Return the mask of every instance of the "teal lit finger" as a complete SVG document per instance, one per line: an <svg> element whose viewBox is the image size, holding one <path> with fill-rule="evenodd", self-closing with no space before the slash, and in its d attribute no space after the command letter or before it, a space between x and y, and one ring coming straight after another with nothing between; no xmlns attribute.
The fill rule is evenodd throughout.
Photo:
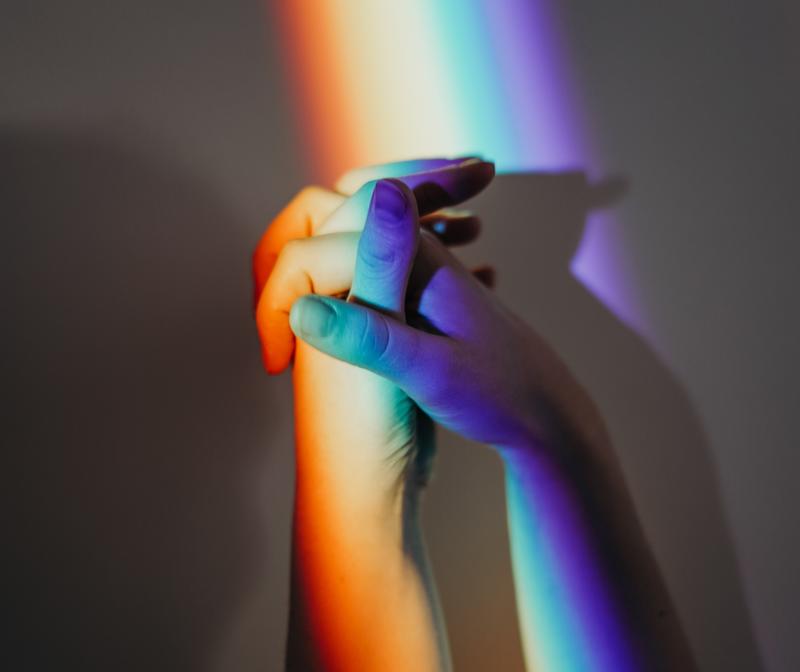
<svg viewBox="0 0 800 672"><path fill-rule="evenodd" d="M403 315L406 290L418 243L419 227L415 201L411 192L403 183L396 180L381 180L375 185L364 229L360 237L350 298L399 317Z"/></svg>

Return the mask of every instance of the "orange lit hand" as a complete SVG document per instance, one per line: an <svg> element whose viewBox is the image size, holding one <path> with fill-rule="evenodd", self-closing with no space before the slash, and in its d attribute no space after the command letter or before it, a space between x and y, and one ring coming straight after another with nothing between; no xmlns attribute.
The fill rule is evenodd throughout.
<svg viewBox="0 0 800 672"><path fill-rule="evenodd" d="M447 243L467 242L476 236L479 224L473 216L436 211L459 202L483 189L494 173L490 163L436 160L404 163L354 171L340 180L337 187L352 197L315 188L304 190L271 225L254 254L254 272L258 297L257 318L267 371L275 373L285 369L294 353L297 478L295 505L293 587L288 663L304 669L317 666L350 669L445 669L450 665L442 628L437 626L437 608L416 523L414 491L432 445L420 440L418 421L423 419L410 399L392 383L368 371L333 359L299 341L296 347L287 315L295 299L307 293L339 294L349 291L358 266L362 278L374 267L389 271L363 287L353 286L353 297L403 319L405 292L421 224ZM370 238L370 227L361 235L366 219L376 220L375 179L418 170L393 186L405 191L403 202L411 205L386 239ZM371 262L372 255L385 256L397 252L391 264ZM341 594L334 595L333 586L341 586Z"/></svg>

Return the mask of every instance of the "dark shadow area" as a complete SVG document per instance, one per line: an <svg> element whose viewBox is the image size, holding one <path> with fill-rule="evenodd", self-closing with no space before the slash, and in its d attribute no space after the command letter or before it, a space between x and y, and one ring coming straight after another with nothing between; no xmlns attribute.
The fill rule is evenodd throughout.
<svg viewBox="0 0 800 672"><path fill-rule="evenodd" d="M544 335L562 355L597 401L609 426L645 526L693 644L703 652L703 659L720 663L712 669L753 670L762 669L708 442L699 418L680 382L638 334L627 327L568 270L584 231L590 210L614 203L625 191L624 181L616 180L590 185L582 172L501 175L472 205L484 221L484 236L463 257L473 263L492 262L498 269L498 291L504 301ZM513 650L520 645L513 606L506 532L497 528L506 515L502 473L483 453L446 434L440 461L427 496L426 528L437 533L428 537L453 641L455 670L521 669L522 661Z"/></svg>
<svg viewBox="0 0 800 672"><path fill-rule="evenodd" d="M250 313L249 254L252 240L209 186L183 170L140 155L135 145L86 131L0 128L0 177L2 282L3 492L3 625L0 668L7 670L210 670L236 609L268 551L263 522L252 498L254 475L268 450L256 442L266 426L287 421L270 414Z"/></svg>

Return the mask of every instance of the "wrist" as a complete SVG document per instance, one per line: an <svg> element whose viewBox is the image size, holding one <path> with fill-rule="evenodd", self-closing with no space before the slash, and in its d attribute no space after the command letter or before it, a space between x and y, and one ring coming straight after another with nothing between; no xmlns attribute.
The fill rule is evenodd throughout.
<svg viewBox="0 0 800 672"><path fill-rule="evenodd" d="M416 491L420 477L418 456L429 454L432 436L424 422L418 422L418 410L405 394L390 383L370 372L334 359L298 341L294 371L296 467L298 484L310 489L325 490L331 499L329 506L366 507L376 511L395 511L402 507L398 504Z"/></svg>
<svg viewBox="0 0 800 672"><path fill-rule="evenodd" d="M406 514L405 490L399 488L391 498L384 491L374 490L362 497L341 496L327 491L299 475L295 500L293 534L293 611L298 615L289 632L300 631L299 651L313 645L332 658L324 662L338 669L436 669L440 655L433 625L436 619L435 609L429 602L424 569L424 558L419 555L419 530L415 515Z"/></svg>
<svg viewBox="0 0 800 672"><path fill-rule="evenodd" d="M373 535L388 530L399 534L405 521L415 513L419 490L410 484L402 474L384 465L343 465L338 462L332 465L308 455L303 444L297 443L297 465L295 481L295 507L299 512L308 510L316 526L341 529L345 534L348 528L357 529ZM344 446L344 451L355 447Z"/></svg>
<svg viewBox="0 0 800 672"><path fill-rule="evenodd" d="M562 468L599 467L615 460L607 429L598 408L585 389L557 354L534 333L537 346L528 348L531 354L523 367L525 381L533 381L533 387L518 396L522 400L519 425L524 429L516 440L497 446L503 458L513 462L524 460L527 455L536 455L538 459L547 458L552 465L560 464Z"/></svg>
<svg viewBox="0 0 800 672"><path fill-rule="evenodd" d="M593 426L582 425L560 414L549 414L546 425L529 441L497 447L503 461L506 474L510 478L535 484L560 487L585 493L590 491L600 493L607 491L611 485L616 492L622 480L621 470L603 425Z"/></svg>

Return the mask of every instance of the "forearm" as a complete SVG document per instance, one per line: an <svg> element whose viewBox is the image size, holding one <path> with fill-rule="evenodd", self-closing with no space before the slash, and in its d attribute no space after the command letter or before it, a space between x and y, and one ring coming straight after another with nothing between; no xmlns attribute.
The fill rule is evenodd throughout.
<svg viewBox="0 0 800 672"><path fill-rule="evenodd" d="M551 446L536 445L503 450L506 474L509 522L517 599L526 658L530 669L563 670L694 670L692 658L656 564L648 546L623 479L599 420L588 422L592 429L587 429L586 414L579 420L558 419L558 430L550 433Z"/></svg>
<svg viewBox="0 0 800 672"><path fill-rule="evenodd" d="M363 522L348 512L336 511L321 516L317 497L306 493L313 485L299 488L296 503L293 545L291 612L287 661L287 669L322 669L437 670L442 669L434 613L425 582L423 560L414 554L406 525L396 515L383 519L372 514Z"/></svg>
<svg viewBox="0 0 800 672"><path fill-rule="evenodd" d="M352 385L353 371L347 371L349 386L335 395L325 393L325 388L336 389L336 378L343 365L300 347L295 365L297 478L293 539L292 594L287 669L323 669L438 670L447 667L447 652L438 625L435 595L427 576L427 568L417 517L417 488L413 476L399 455L388 456L381 449L387 438L373 431L381 424L358 426L350 420L353 408L374 405L377 415L386 404L376 404L375 396L384 392L385 382L364 374L358 385ZM410 445L405 448L414 452L418 446Z"/></svg>

